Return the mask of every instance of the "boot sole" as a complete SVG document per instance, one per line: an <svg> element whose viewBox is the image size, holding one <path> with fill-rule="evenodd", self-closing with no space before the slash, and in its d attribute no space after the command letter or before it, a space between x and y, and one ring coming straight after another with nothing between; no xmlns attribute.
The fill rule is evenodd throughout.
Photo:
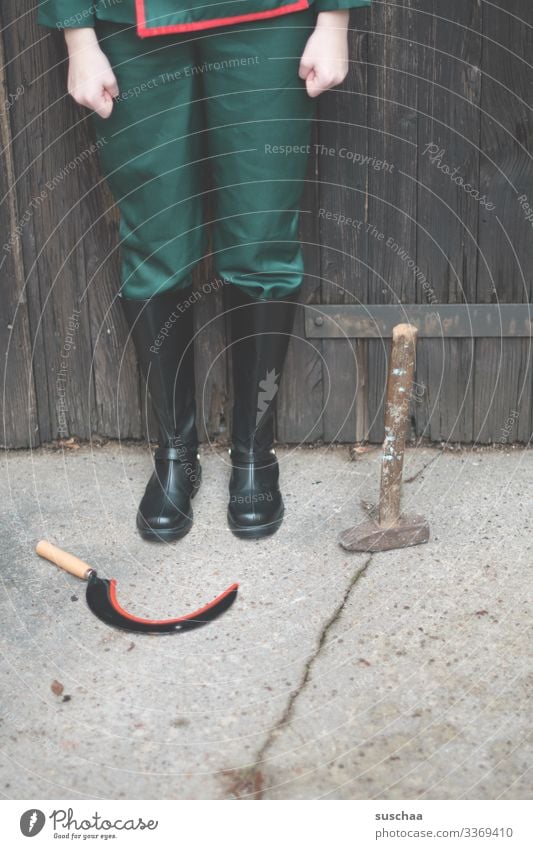
<svg viewBox="0 0 533 849"><path fill-rule="evenodd" d="M137 524L137 529L142 539L152 542L171 542L176 541L184 537L191 530L193 522L192 512L186 524L179 528L172 528L157 530L153 529L146 525Z"/></svg>
<svg viewBox="0 0 533 849"><path fill-rule="evenodd" d="M234 535L242 539L254 540L267 537L273 535L279 528L282 523L284 516L284 507L279 517L275 520L267 524L255 526L241 526L236 523L228 511L227 518L228 524L230 529Z"/></svg>

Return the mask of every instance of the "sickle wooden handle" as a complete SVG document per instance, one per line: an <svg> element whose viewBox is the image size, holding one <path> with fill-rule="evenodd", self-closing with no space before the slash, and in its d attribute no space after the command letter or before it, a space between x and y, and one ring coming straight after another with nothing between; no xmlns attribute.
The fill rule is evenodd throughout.
<svg viewBox="0 0 533 849"><path fill-rule="evenodd" d="M81 559L65 551L45 540L40 540L36 546L36 552L42 557L50 561L65 571L82 579L87 580L91 572L96 571Z"/></svg>

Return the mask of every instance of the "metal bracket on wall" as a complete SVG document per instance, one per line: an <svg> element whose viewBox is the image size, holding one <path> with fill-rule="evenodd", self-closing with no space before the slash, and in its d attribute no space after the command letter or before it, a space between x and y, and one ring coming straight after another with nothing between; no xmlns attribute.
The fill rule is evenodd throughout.
<svg viewBox="0 0 533 849"><path fill-rule="evenodd" d="M327 339L342 338L376 338L391 337L393 326L402 323L410 323L418 328L419 337L434 338L515 337L531 337L533 333L533 303L517 304L457 304L423 305L404 304L388 305L305 305L305 330L307 338Z"/></svg>

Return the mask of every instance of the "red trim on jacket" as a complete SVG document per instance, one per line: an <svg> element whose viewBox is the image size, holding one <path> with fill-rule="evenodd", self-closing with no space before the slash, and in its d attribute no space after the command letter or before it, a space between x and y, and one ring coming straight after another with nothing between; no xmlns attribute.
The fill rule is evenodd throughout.
<svg viewBox="0 0 533 849"><path fill-rule="evenodd" d="M219 26L229 25L262 19L266 19L302 10L309 7L309 0L298 0L287 5L270 10L227 17L171 25L151 27L146 25L144 0L135 0L137 24L137 34L142 37L161 35L207 29Z"/></svg>

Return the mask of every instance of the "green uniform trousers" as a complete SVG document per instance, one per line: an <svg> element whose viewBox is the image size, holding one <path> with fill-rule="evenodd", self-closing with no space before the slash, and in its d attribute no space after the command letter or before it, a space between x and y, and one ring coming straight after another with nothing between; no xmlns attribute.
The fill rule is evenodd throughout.
<svg viewBox="0 0 533 849"><path fill-rule="evenodd" d="M299 212L315 105L298 76L299 59L316 20L313 8L272 19L195 33L140 39L132 27L98 20L96 27L101 46L112 64L120 89L110 119L94 118L102 170L119 207L123 297L139 300L189 285L192 267L209 252L206 227L209 223L214 268L219 277L242 288L251 298L280 298L294 292L302 283L303 263L298 234Z"/></svg>

